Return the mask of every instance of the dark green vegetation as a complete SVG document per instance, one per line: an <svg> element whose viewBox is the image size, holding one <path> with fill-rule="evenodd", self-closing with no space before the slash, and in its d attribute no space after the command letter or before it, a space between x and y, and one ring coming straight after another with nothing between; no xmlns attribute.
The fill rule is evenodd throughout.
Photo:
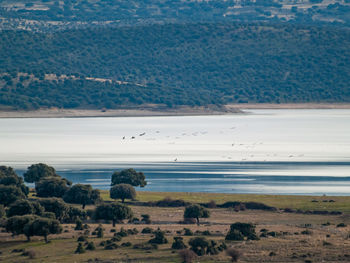
<svg viewBox="0 0 350 263"><path fill-rule="evenodd" d="M350 69L349 65L350 49L350 32L348 28L332 27L298 26L286 24L207 24L174 24L62 31L47 34L24 31L1 31L0 36L0 106L21 109L30 109L44 107L85 108L117 108L128 107L151 103L170 106L185 105L202 105L234 103L247 103L350 102Z"/></svg>
<svg viewBox="0 0 350 263"><path fill-rule="evenodd" d="M3 0L0 4L0 14L3 19L0 24L3 28L28 28L32 30L55 30L79 27L113 25L117 26L141 24L173 22L200 22L204 21L219 22L242 21L240 22L253 21L323 24L344 25L349 25L350 21L349 12L349 1L307 0L303 1L281 0L252 0L200 1L162 0L153 0L129 1L125 0L117 1L72 0L64 1L36 0ZM59 23L48 23L55 20ZM36 21L31 23L27 20ZM90 22L89 26L85 22Z"/></svg>

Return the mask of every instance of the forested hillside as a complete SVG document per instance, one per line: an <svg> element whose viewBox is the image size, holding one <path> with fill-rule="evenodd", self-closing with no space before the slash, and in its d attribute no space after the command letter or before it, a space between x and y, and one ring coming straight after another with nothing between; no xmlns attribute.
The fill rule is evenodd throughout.
<svg viewBox="0 0 350 263"><path fill-rule="evenodd" d="M19 108L56 107L112 108L149 103L163 103L169 106L182 105L203 105L212 104L258 102L282 103L287 102L350 102L350 69L349 65L350 49L350 30L345 28L335 28L287 25L245 24L176 24L72 30L49 33L35 33L28 31L0 31L0 105ZM93 78L106 78L102 82ZM44 74L55 74L54 78Z"/></svg>
<svg viewBox="0 0 350 263"><path fill-rule="evenodd" d="M261 22L284 23L317 25L324 24L340 26L350 26L350 0L344 0L226 0L117 0L105 0L101 1L91 0L67 0L63 1L47 0L1 0L0 5L0 27L6 29L21 29L45 31L59 30L71 28L80 28L84 27L139 25L159 23L215 22Z"/></svg>

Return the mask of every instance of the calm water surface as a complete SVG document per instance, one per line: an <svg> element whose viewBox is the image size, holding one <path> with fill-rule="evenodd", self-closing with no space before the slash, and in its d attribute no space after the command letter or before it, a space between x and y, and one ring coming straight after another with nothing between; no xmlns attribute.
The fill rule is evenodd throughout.
<svg viewBox="0 0 350 263"><path fill-rule="evenodd" d="M306 194L350 195L350 110L251 110L249 114L241 115L178 117L88 118L14 119L0 119L0 164L13 166L21 173L31 163L44 162L54 166L60 174L75 182L89 183L96 187L103 189L109 188L111 172L119 169L133 167L145 172L149 183L144 190L153 191L191 191L237 193Z"/></svg>

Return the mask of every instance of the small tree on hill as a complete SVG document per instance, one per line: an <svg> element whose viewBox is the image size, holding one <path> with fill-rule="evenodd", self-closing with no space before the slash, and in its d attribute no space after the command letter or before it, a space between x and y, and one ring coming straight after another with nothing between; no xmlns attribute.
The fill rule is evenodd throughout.
<svg viewBox="0 0 350 263"><path fill-rule="evenodd" d="M91 185L75 184L67 191L63 198L65 202L70 203L81 204L83 209L84 209L87 204L94 204L101 200L99 190L95 189L92 189Z"/></svg>
<svg viewBox="0 0 350 263"><path fill-rule="evenodd" d="M56 173L55 169L52 167L42 163L38 163L40 164L34 164L28 167L27 171L24 174L24 180L29 183L31 183L36 182L45 177L51 177L58 176Z"/></svg>
<svg viewBox="0 0 350 263"><path fill-rule="evenodd" d="M118 184L129 184L133 186L138 186L142 187L146 186L147 182L145 180L145 175L141 172L137 172L133 169L132 168L130 169L126 169L119 172L114 172L112 176L111 184L112 186Z"/></svg>
<svg viewBox="0 0 350 263"><path fill-rule="evenodd" d="M111 203L109 204L104 204L97 206L96 210L95 211L95 219L112 220L113 226L114 228L116 223L116 222L122 220L127 219L131 219L133 215L132 211L130 208L123 204L117 203Z"/></svg>
<svg viewBox="0 0 350 263"><path fill-rule="evenodd" d="M192 205L191 205L185 208L184 217L185 218L195 218L197 221L198 226L200 224L199 219L200 218L209 218L210 215L209 210L208 210L201 206L196 204Z"/></svg>
<svg viewBox="0 0 350 263"><path fill-rule="evenodd" d="M35 189L38 197L61 197L68 191L69 187L67 184L67 180L57 176L55 177L47 177L40 179L35 185Z"/></svg>
<svg viewBox="0 0 350 263"><path fill-rule="evenodd" d="M136 192L133 186L129 184L117 184L110 189L110 197L113 199L121 199L122 201L123 204L125 200L126 199L134 199L136 196Z"/></svg>

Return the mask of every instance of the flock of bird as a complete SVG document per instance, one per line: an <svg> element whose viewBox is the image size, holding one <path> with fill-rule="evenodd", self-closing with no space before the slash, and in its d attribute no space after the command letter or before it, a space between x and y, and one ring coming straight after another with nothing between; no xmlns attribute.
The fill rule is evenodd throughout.
<svg viewBox="0 0 350 263"><path fill-rule="evenodd" d="M230 144L228 144L232 147L237 147L241 148L243 147L242 151L243 153L245 148L246 152L248 150L252 150L257 146L265 144L262 142L256 142L249 144L247 144L234 142ZM193 136L195 137L200 135L204 135L208 134L208 131L196 131L189 133L183 132L182 131L181 136ZM241 161L246 161L253 160L254 157L257 157L257 155L251 153L245 152L246 153L246 157L245 158L241 158ZM130 140L134 140L138 137L146 136L146 132L139 133L141 134L131 136L131 137L124 136L123 135L122 140L126 140L130 137ZM289 158L302 157L305 155L303 154L289 154L287 157ZM276 157L277 155L276 153L272 154L267 153L264 157ZM220 156L224 159L233 159L232 156ZM156 140L156 138L150 137L152 138L148 138L145 140ZM172 138L175 139L181 139L181 137L177 136L176 136ZM175 162L179 161L177 157L172 160ZM236 129L236 127L231 127L228 129L232 130ZM160 131L157 130L155 133L160 135ZM223 134L225 133L222 129L219 133ZM175 142L170 142L167 144L175 144ZM171 136L166 136L167 139L171 138ZM267 158L262 161L267 162Z"/></svg>

